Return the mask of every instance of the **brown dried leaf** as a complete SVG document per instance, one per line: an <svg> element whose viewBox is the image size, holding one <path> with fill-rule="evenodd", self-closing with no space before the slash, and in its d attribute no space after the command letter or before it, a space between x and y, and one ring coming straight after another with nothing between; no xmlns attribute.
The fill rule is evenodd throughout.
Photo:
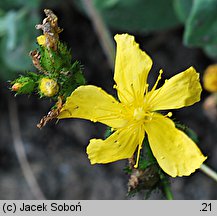
<svg viewBox="0 0 217 216"><path fill-rule="evenodd" d="M61 109L62 109L63 104L62 103L62 98L60 97L58 97L58 100L56 104L56 108L55 108L50 111L49 111L47 115L43 117L37 125L38 128L40 129L45 126L48 122L54 119L56 119L59 114Z"/></svg>
<svg viewBox="0 0 217 216"><path fill-rule="evenodd" d="M45 41L47 49L53 49L55 52L57 49L57 47L59 39L59 33L63 31L62 29L58 27L58 17L49 9L45 9L44 11L47 17L43 20L42 24L40 24L36 25L36 29L42 29L44 35L46 39Z"/></svg>

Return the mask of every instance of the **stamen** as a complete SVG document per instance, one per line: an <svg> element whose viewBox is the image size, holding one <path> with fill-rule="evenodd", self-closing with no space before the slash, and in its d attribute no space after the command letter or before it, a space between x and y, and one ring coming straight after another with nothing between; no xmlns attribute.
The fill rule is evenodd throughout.
<svg viewBox="0 0 217 216"><path fill-rule="evenodd" d="M149 92L148 91L149 84L146 84L145 89L144 95L145 95Z"/></svg>
<svg viewBox="0 0 217 216"><path fill-rule="evenodd" d="M138 168L139 160L140 154L141 148L142 150L142 146L141 143L138 147L137 157L136 161L136 165L135 163L134 168Z"/></svg>
<svg viewBox="0 0 217 216"><path fill-rule="evenodd" d="M162 68L159 72L159 75L156 82L153 87L151 91L152 92L155 90L159 82L162 77L163 76L161 76L163 72Z"/></svg>
<svg viewBox="0 0 217 216"><path fill-rule="evenodd" d="M167 113L169 114L163 115L155 115L153 119L151 120L154 121L158 121L158 119L166 118L167 117L171 117L172 116L172 112ZM154 113L154 112L153 111L153 113Z"/></svg>
<svg viewBox="0 0 217 216"><path fill-rule="evenodd" d="M150 111L146 112L144 120L146 122L151 121L153 117L154 113L152 112L148 112Z"/></svg>
<svg viewBox="0 0 217 216"><path fill-rule="evenodd" d="M164 116L166 117L172 117L172 112L169 112L169 113Z"/></svg>
<svg viewBox="0 0 217 216"><path fill-rule="evenodd" d="M151 109L151 106L150 105L152 100L156 98L159 93L161 92L162 88L162 87L157 90L155 95L153 96L155 97L152 96L155 91L156 88L161 78L161 76L163 72L163 70L160 70L159 73L159 75L155 84L150 92L148 92L148 96L146 98L146 110L149 106L149 109Z"/></svg>
<svg viewBox="0 0 217 216"><path fill-rule="evenodd" d="M132 82L130 86L133 94L133 97L134 99L137 104L137 107L141 101L139 100L138 95L137 93L136 95L136 91L135 91L133 83Z"/></svg>

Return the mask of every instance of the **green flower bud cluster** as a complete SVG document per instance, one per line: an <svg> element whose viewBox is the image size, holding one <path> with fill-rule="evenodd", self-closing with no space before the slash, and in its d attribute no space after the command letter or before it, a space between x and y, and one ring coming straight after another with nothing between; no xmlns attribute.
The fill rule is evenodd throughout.
<svg viewBox="0 0 217 216"><path fill-rule="evenodd" d="M40 59L37 64L40 65L40 71L37 73L30 72L25 75L23 75L11 82L12 85L11 90L16 92L16 94L27 94L38 93L42 97L50 97L56 100L59 95L64 99L71 94L74 89L80 85L85 84L85 80L82 73L80 63L78 62L71 63L71 53L63 43L59 42L59 45L57 51L49 50L45 47L41 46L39 47L39 51L36 52L40 54Z"/></svg>
<svg viewBox="0 0 217 216"><path fill-rule="evenodd" d="M60 96L63 103L74 89L81 85L85 84L85 80L82 72L80 63L78 61L72 62L72 56L71 52L64 43L60 42L58 34L62 31L57 24L57 18L51 10L45 9L45 12L47 16L44 20L42 24L37 25L37 29L42 29L44 34L37 38L38 44L38 49L30 52L33 64L38 71L35 73L29 72L23 75L11 82L11 90L19 94L30 94L35 93L42 97L47 97L51 98L56 102ZM49 34L49 32L55 32L55 34ZM44 31L45 25L46 27L46 31ZM51 37L53 35L56 37Z"/></svg>

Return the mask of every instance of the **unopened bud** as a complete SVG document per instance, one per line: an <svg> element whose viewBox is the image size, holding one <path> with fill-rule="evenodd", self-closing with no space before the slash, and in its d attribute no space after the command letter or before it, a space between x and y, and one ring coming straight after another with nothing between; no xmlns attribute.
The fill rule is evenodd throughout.
<svg viewBox="0 0 217 216"><path fill-rule="evenodd" d="M47 97L52 97L58 93L59 89L59 87L56 81L50 78L42 78L40 82L39 87L40 91L42 94L43 95Z"/></svg>
<svg viewBox="0 0 217 216"><path fill-rule="evenodd" d="M23 85L20 83L16 83L12 85L11 90L17 92L18 92Z"/></svg>
<svg viewBox="0 0 217 216"><path fill-rule="evenodd" d="M203 78L204 88L208 91L213 92L217 92L217 64L212 64L214 65L210 65L205 71Z"/></svg>
<svg viewBox="0 0 217 216"><path fill-rule="evenodd" d="M41 35L37 37L37 41L39 45L45 46L46 42L46 37L43 35Z"/></svg>
<svg viewBox="0 0 217 216"><path fill-rule="evenodd" d="M30 94L34 91L36 83L34 79L30 77L27 76L27 77L22 76L20 77L11 83L12 85L11 90L17 93L18 94ZM30 76L30 73L29 74Z"/></svg>

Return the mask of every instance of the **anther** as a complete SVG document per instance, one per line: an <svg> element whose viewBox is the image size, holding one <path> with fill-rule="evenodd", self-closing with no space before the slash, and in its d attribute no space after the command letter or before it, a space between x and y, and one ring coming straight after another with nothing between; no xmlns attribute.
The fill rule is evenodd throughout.
<svg viewBox="0 0 217 216"><path fill-rule="evenodd" d="M172 117L172 112L170 112L166 115L164 116L168 117Z"/></svg>

